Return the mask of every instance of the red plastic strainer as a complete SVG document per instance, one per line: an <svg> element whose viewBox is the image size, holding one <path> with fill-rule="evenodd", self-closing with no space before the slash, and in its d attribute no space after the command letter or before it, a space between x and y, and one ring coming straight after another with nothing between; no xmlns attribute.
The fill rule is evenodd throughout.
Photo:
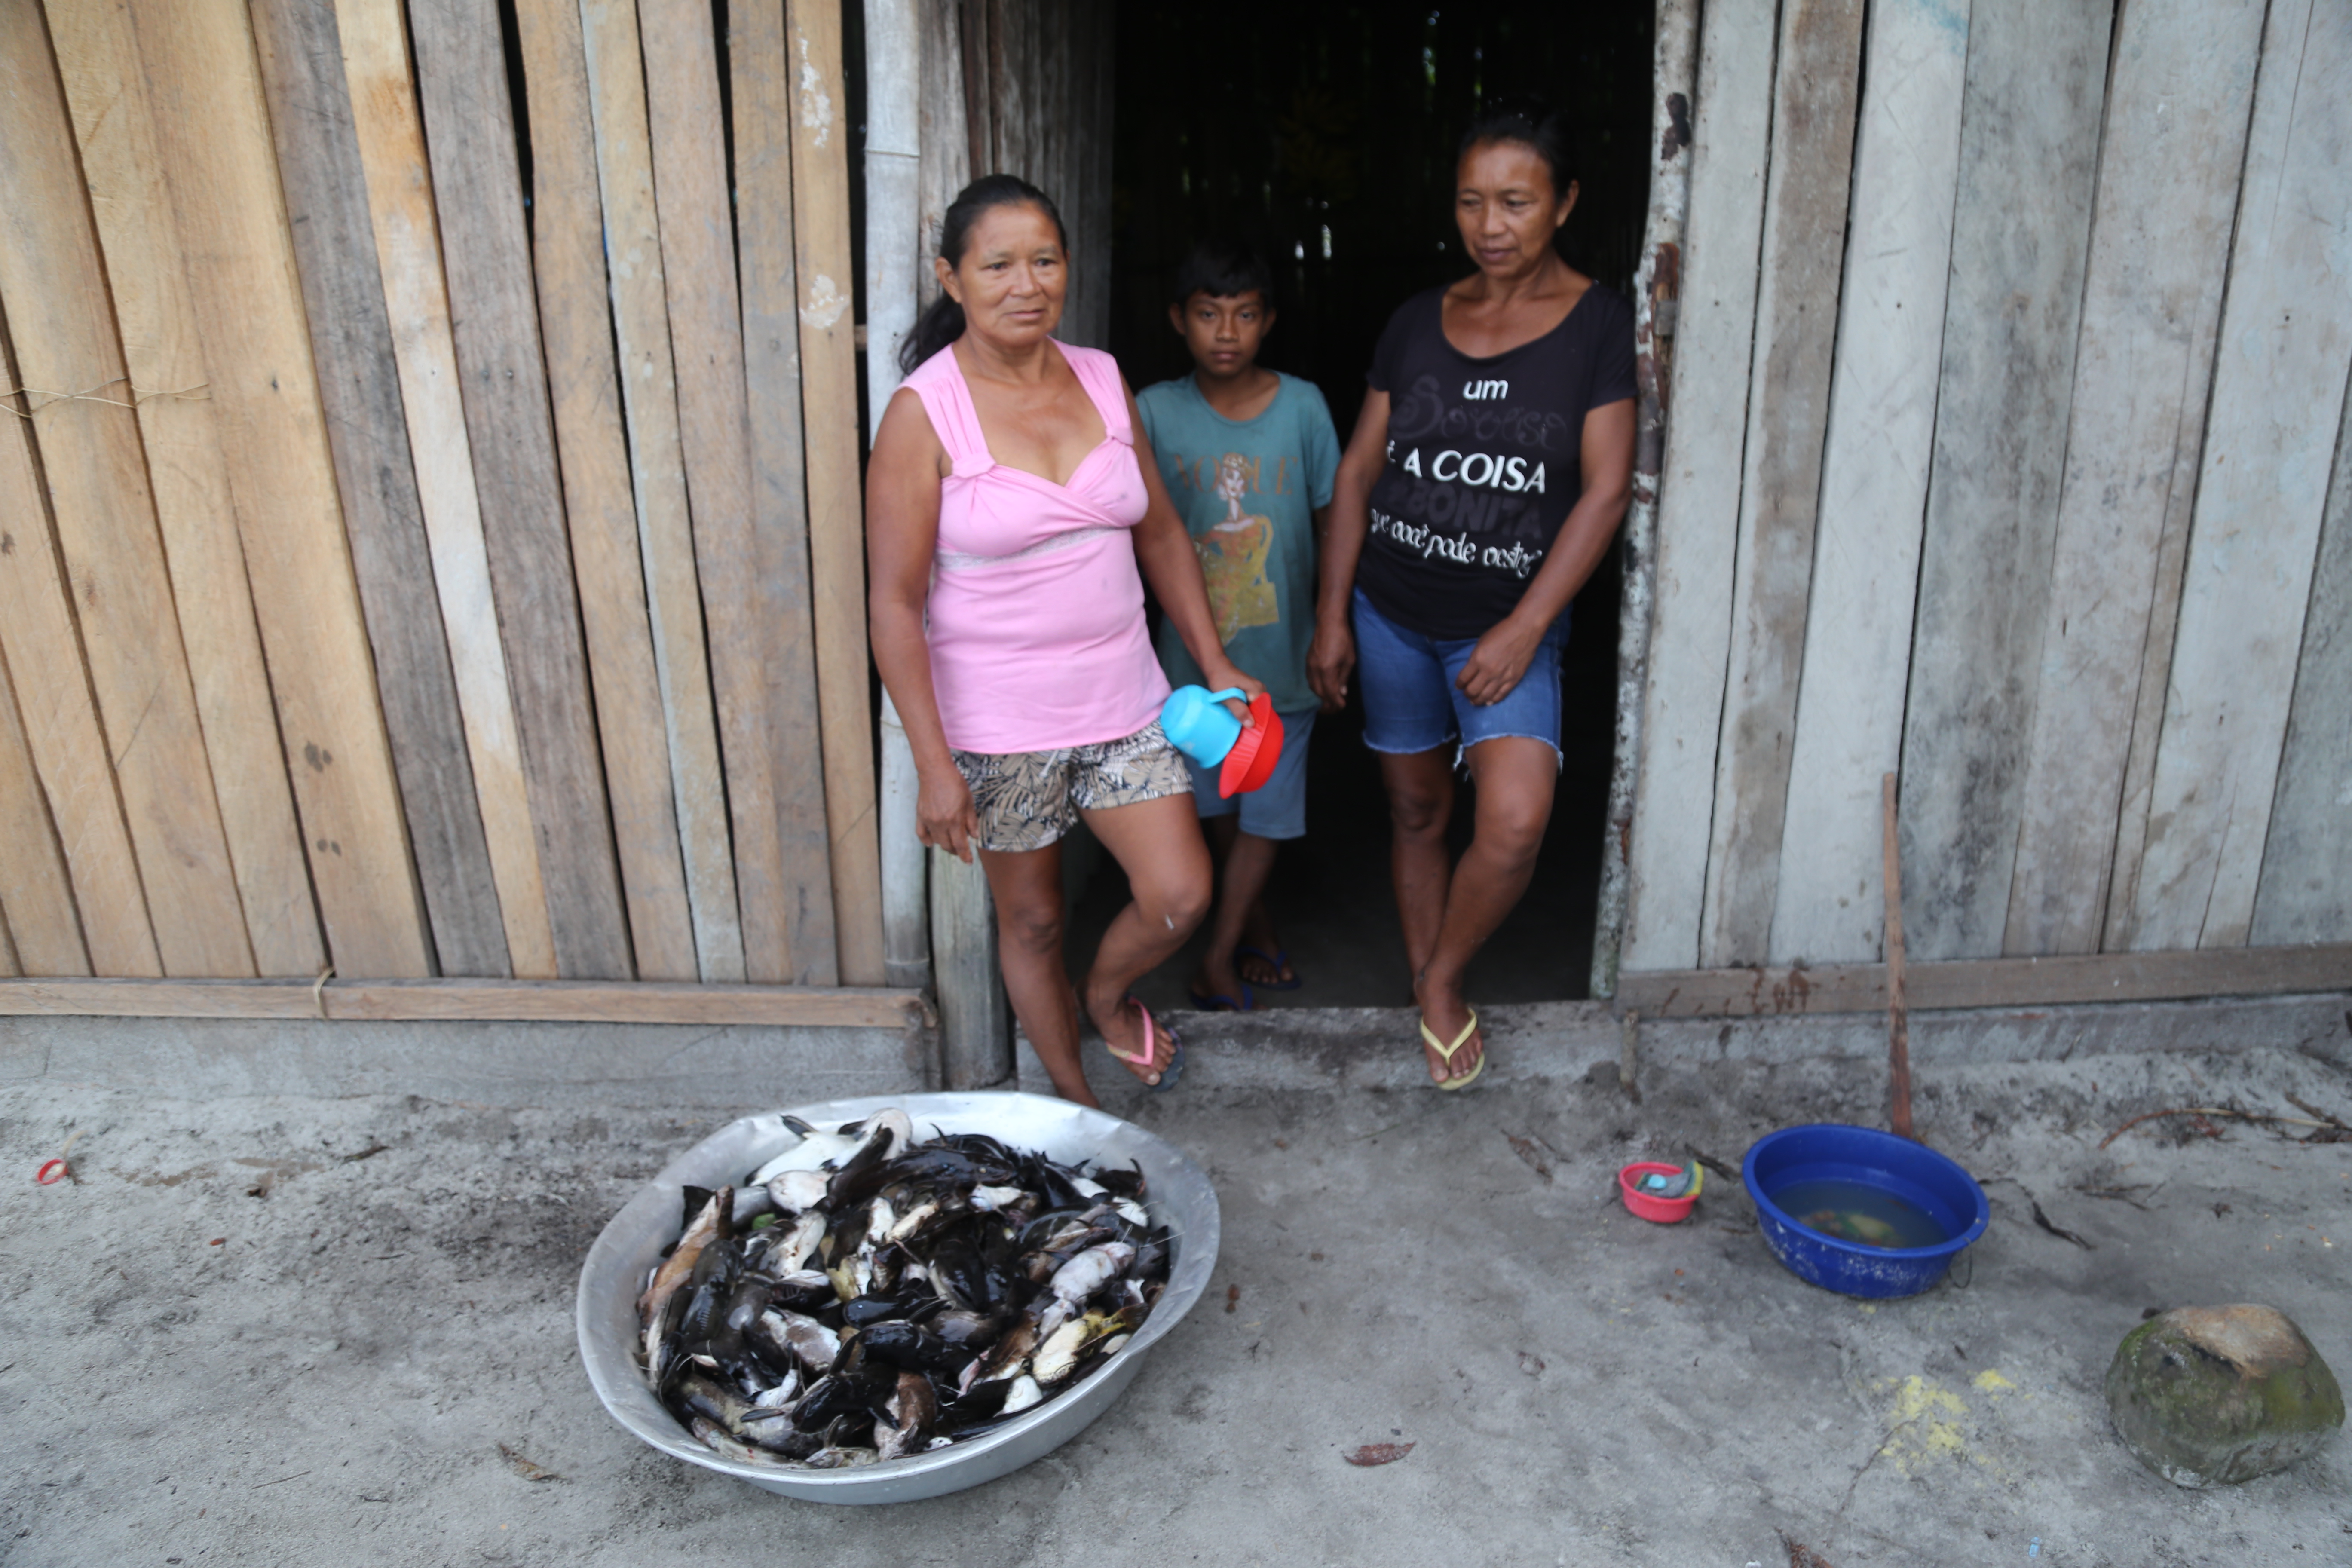
<svg viewBox="0 0 2352 1568"><path fill-rule="evenodd" d="M1267 783L1280 757L1284 735L1283 724L1267 694L1261 693L1249 703L1254 724L1241 731L1220 766L1219 785L1221 798L1255 791Z"/></svg>

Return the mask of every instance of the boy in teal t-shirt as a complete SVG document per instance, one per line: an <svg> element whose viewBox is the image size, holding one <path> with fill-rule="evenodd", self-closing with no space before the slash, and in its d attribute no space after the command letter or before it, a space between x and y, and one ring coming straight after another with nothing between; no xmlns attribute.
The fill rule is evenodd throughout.
<svg viewBox="0 0 2352 1568"><path fill-rule="evenodd" d="M1255 792L1221 798L1214 771L1194 768L1195 799L1220 861L1222 885L1202 965L1190 985L1196 1003L1210 1008L1247 1009L1255 1005L1254 989L1291 990L1300 984L1276 939L1263 898L1279 842L1304 836L1306 755L1318 701L1306 680L1306 659L1314 631L1317 542L1323 531L1341 449L1325 400L1314 384L1258 366L1257 349L1275 321L1271 270L1255 251L1233 244L1197 244L1177 273L1169 318L1195 359L1194 374L1143 389L1137 400L1164 483L1195 542L1223 644L1235 663L1264 681L1285 728L1282 753L1271 779ZM1203 675L1170 627L1161 626L1157 650L1171 684L1199 684Z"/></svg>

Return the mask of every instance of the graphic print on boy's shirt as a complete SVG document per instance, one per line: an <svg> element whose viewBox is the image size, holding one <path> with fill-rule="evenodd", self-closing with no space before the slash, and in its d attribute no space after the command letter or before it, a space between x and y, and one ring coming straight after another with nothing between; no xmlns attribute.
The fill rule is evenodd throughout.
<svg viewBox="0 0 2352 1568"><path fill-rule="evenodd" d="M1275 585L1267 574L1273 542L1273 524L1268 516L1244 513L1241 503L1249 483L1249 462L1241 453L1228 452L1219 458L1213 493L1226 504L1225 517L1194 537L1221 644L1230 643L1242 629L1276 625L1280 617Z"/></svg>
<svg viewBox="0 0 2352 1568"><path fill-rule="evenodd" d="M1381 336L1368 383L1391 395L1385 464L1369 497L1369 531L1356 583L1384 617L1426 636L1478 637L1512 612L1582 491L1581 441L1589 410L1633 396L1632 307L1617 293L1594 283L1550 331L1500 355L1475 359L1454 349L1443 331L1443 289L1430 290L1401 306Z"/></svg>
<svg viewBox="0 0 2352 1568"><path fill-rule="evenodd" d="M1311 384L1286 375L1268 406L1248 421L1225 419L1206 402L1192 374L1143 388L1137 400L1161 477L1199 555L1220 640L1235 664L1265 684L1276 710L1288 714L1318 705L1305 679L1305 658L1313 633L1315 566L1314 510L1329 503L1339 459L1338 437L1320 392ZM1198 684L1203 678L1171 626L1162 620L1156 642L1164 669L1172 684Z"/></svg>

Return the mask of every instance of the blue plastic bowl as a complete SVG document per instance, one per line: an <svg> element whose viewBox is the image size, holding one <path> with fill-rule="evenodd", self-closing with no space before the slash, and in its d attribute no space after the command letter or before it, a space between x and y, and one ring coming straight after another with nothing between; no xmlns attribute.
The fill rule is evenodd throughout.
<svg viewBox="0 0 2352 1568"><path fill-rule="evenodd" d="M1872 1299L1903 1298L1927 1290L1942 1279L1955 1257L1981 1236L1990 1222L1989 1204L1979 1185L1960 1164L1922 1144L1870 1128L1817 1123L1769 1133L1749 1149L1743 1163L1743 1181L1758 1209L1759 1227L1776 1258L1808 1283L1848 1295ZM1948 1238L1936 1247L1882 1249L1809 1229L1778 1205L1772 1195L1794 1183L1838 1179L1874 1186L1927 1213Z"/></svg>

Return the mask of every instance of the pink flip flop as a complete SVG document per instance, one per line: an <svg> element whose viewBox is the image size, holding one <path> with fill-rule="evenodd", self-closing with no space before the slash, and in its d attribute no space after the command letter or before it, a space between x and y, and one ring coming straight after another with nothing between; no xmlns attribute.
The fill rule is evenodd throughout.
<svg viewBox="0 0 2352 1568"><path fill-rule="evenodd" d="M1175 1031L1157 1025L1151 1013L1138 998L1129 995L1123 1005L1134 1006L1142 1018L1144 1037L1140 1056L1129 1056L1117 1050L1107 1038L1104 1043L1108 1052L1123 1064L1149 1073L1156 1055L1158 1033L1165 1032L1175 1047L1169 1064L1160 1070L1159 1083L1146 1085L1155 1092L1163 1092L1174 1087L1182 1073L1184 1047Z"/></svg>

